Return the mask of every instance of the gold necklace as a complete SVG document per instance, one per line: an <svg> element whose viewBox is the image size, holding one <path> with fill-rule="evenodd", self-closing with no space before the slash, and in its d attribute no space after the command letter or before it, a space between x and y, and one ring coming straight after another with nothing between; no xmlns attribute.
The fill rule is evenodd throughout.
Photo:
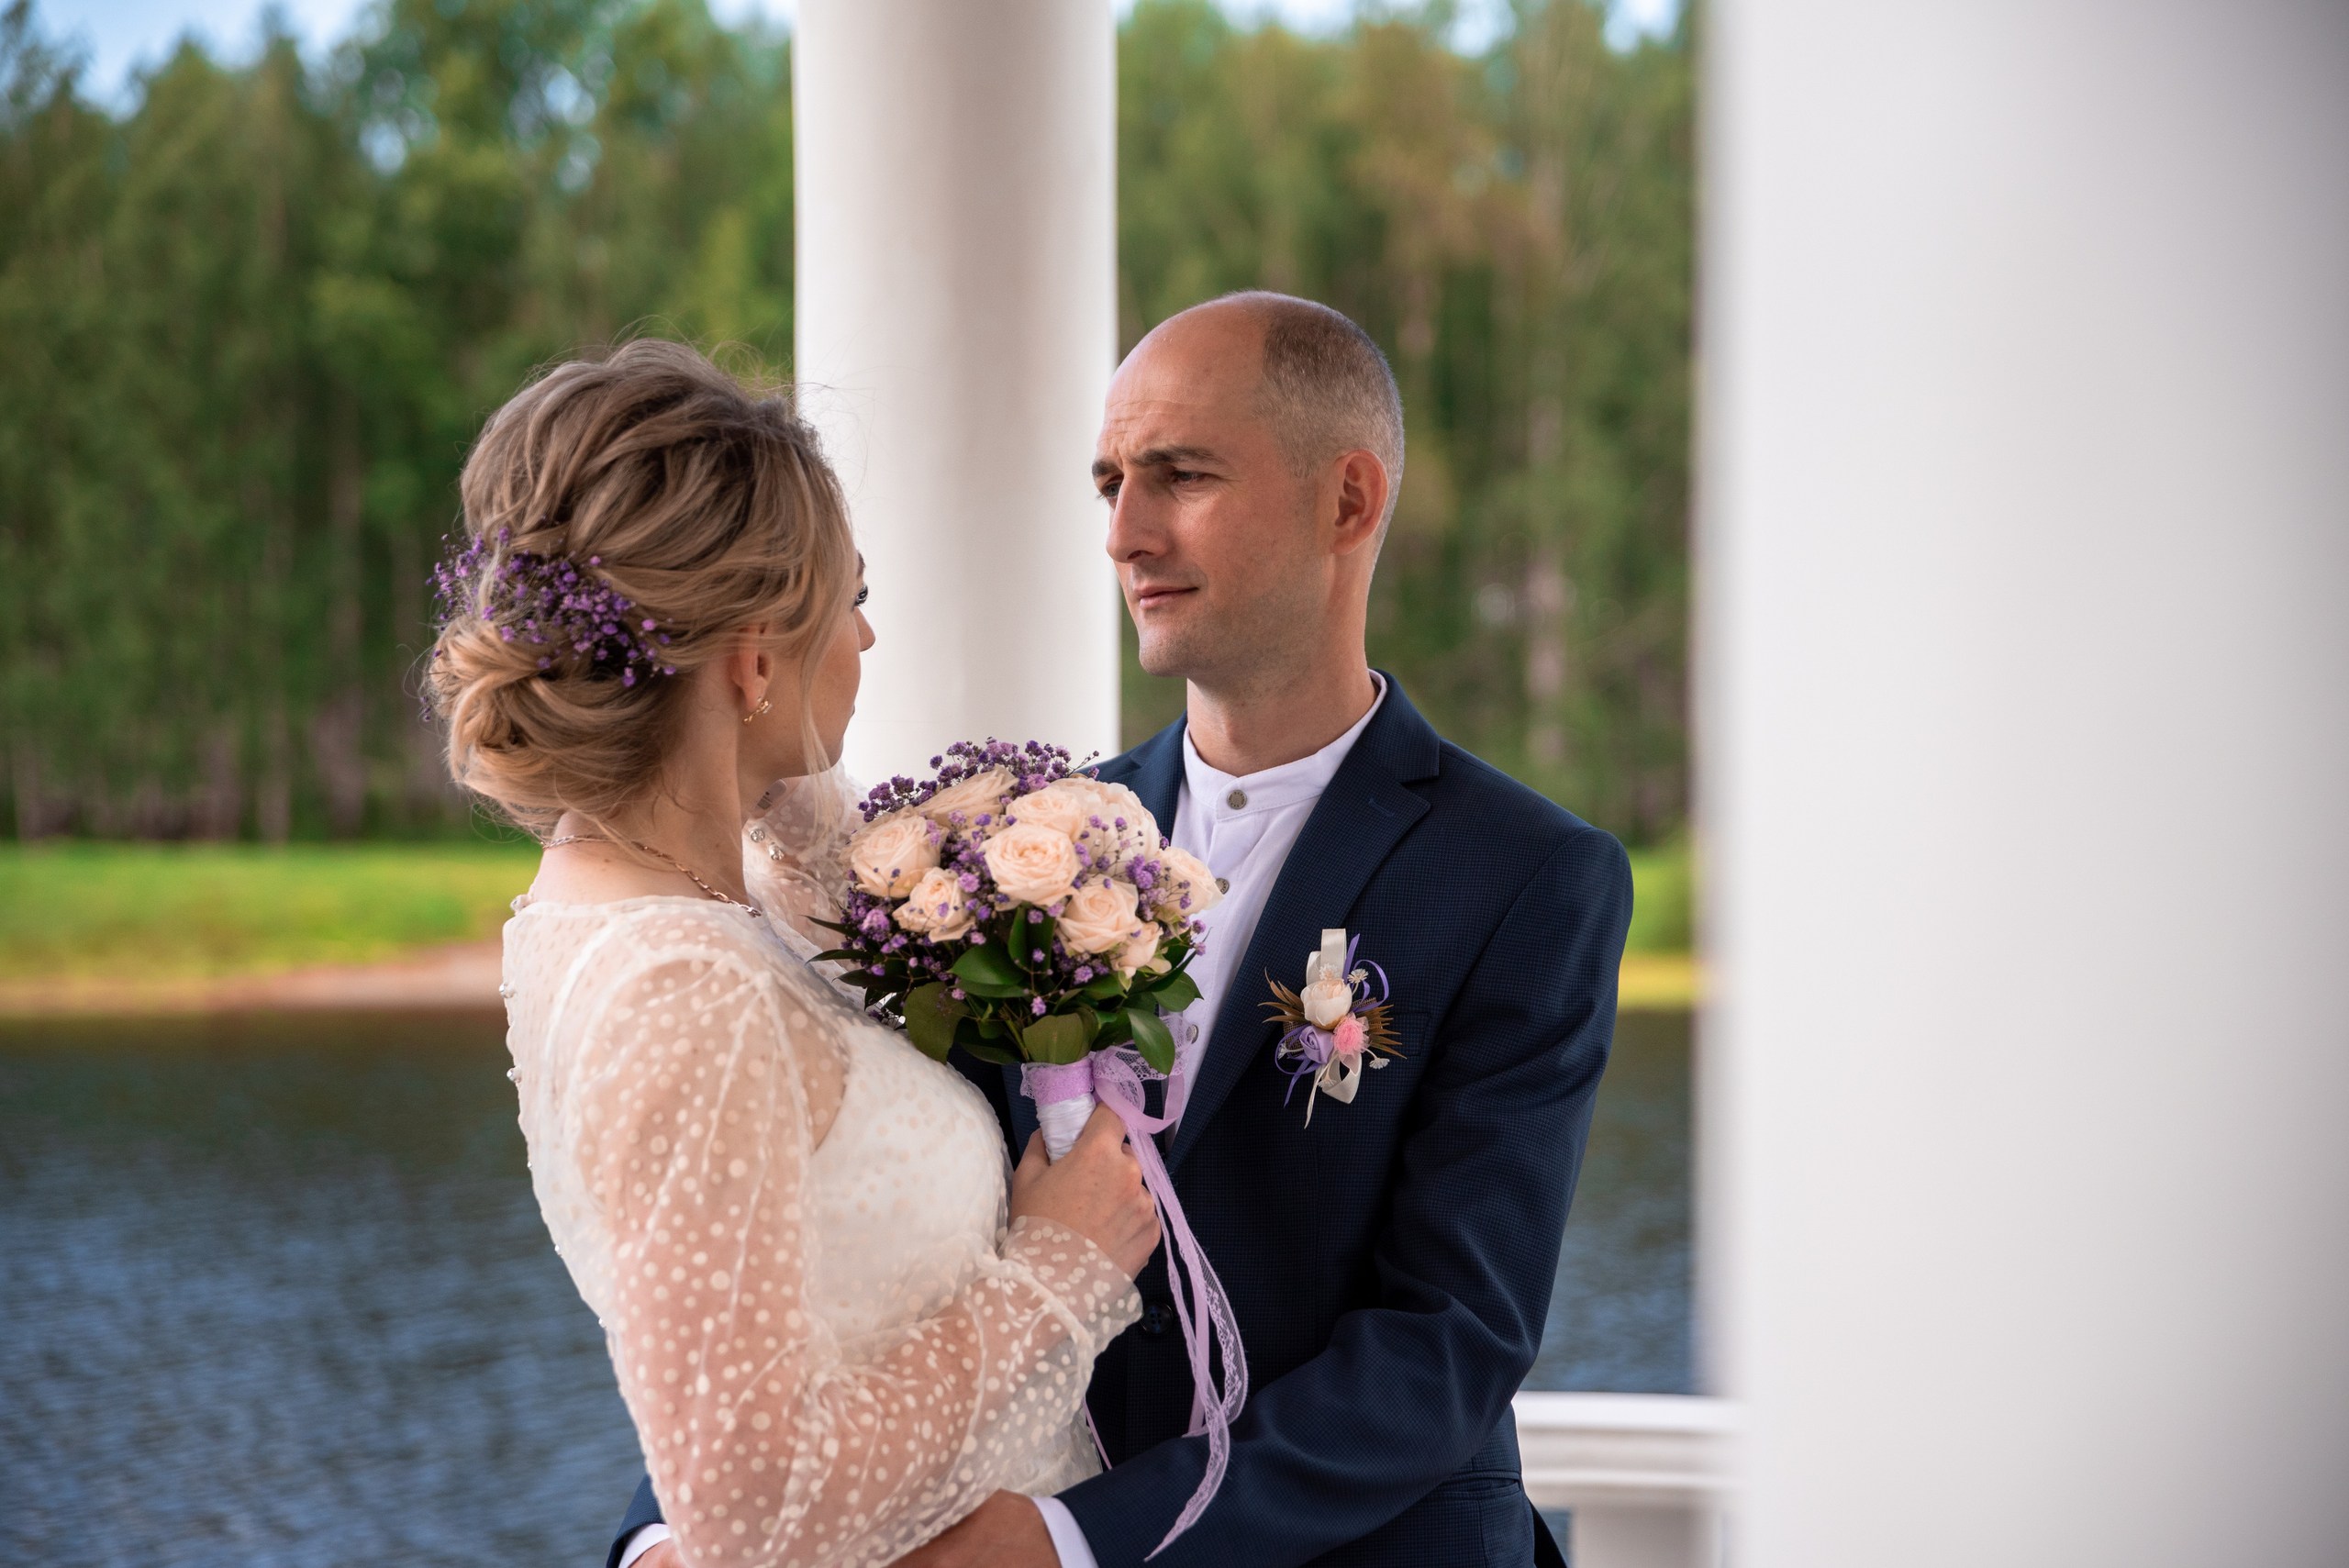
<svg viewBox="0 0 2349 1568"><path fill-rule="evenodd" d="M542 849L550 849L584 841L620 842L666 862L691 881L709 897L744 910L754 917L764 918L764 911L754 904L732 896L710 885L684 862L648 844L634 840L615 840L602 834L573 834L542 840Z"/></svg>

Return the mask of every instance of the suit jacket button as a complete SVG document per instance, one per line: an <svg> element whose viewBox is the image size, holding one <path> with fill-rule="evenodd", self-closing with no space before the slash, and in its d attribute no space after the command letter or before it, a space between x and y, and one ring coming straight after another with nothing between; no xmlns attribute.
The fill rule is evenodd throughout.
<svg viewBox="0 0 2349 1568"><path fill-rule="evenodd" d="M1162 1336L1166 1333L1172 1321L1173 1314L1167 1307L1153 1304L1146 1308L1137 1325L1143 1333L1153 1337Z"/></svg>

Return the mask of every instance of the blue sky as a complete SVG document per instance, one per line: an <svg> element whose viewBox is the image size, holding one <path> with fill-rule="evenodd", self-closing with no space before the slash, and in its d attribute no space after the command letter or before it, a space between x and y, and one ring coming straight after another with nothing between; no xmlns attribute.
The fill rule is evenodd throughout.
<svg viewBox="0 0 2349 1568"><path fill-rule="evenodd" d="M34 0L44 31L69 36L88 51L91 69L86 81L95 96L116 98L135 66L158 61L184 31L196 31L217 51L243 57L257 39L263 0ZM1353 0L1223 0L1226 9L1240 17L1275 16L1301 30L1327 31L1341 25L1353 10ZM295 33L313 46L333 40L346 33L368 0L276 0ZM1671 26L1681 0L1610 0L1613 31L1621 42L1643 30L1663 31ZM729 21L758 14L787 24L796 0L710 0L712 11ZM1464 0L1461 41L1472 45L1489 37L1497 16L1507 9L1501 0Z"/></svg>

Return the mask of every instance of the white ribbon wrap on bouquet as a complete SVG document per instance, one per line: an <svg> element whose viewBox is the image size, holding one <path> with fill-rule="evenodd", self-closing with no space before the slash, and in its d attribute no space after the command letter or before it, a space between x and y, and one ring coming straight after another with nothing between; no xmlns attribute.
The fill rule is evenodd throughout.
<svg viewBox="0 0 2349 1568"><path fill-rule="evenodd" d="M1099 1102L1093 1092L1092 1062L1090 1057L1069 1065L1022 1064L1023 1086L1036 1105L1038 1120L1049 1157L1056 1162L1067 1154Z"/></svg>

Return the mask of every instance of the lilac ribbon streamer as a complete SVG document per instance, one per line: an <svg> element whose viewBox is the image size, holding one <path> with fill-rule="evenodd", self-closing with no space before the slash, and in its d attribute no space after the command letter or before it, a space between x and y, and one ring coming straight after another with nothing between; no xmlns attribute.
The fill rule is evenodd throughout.
<svg viewBox="0 0 2349 1568"><path fill-rule="evenodd" d="M1206 1434L1209 1442L1208 1462L1202 1480L1163 1540L1145 1558L1154 1558L1197 1520L1215 1496L1228 1466L1230 1448L1230 1429L1247 1398L1247 1369L1236 1320L1229 1297L1189 1228L1152 1134L1171 1127L1173 1118L1147 1116L1140 1056L1130 1045L1093 1053L1087 1060L1094 1092L1123 1122L1141 1169L1143 1183L1157 1206L1168 1244L1167 1272L1193 1376L1193 1405L1187 1435ZM1210 1334L1223 1360L1224 1385L1212 1400L1208 1396L1211 1383Z"/></svg>

